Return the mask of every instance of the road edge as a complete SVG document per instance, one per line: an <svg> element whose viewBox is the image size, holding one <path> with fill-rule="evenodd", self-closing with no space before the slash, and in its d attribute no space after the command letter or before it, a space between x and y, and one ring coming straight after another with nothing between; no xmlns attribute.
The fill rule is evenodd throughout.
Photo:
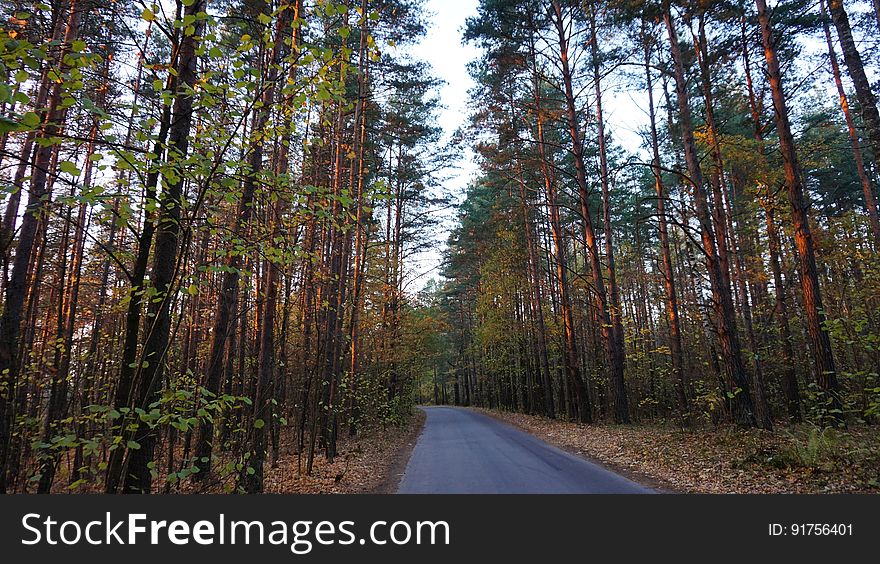
<svg viewBox="0 0 880 564"><path fill-rule="evenodd" d="M416 408L413 418L415 419L403 440L404 446L395 453L384 478L374 487L366 493L377 494L396 494L413 450L425 427L426 413L421 409Z"/></svg>
<svg viewBox="0 0 880 564"><path fill-rule="evenodd" d="M535 433L525 427L503 418L498 412L484 408L458 406L465 409L484 415L504 424L508 425L570 454L623 477L638 484L652 489L659 494L680 494L688 492L677 489L666 481L643 474L626 467L583 454L566 445L557 443Z"/></svg>

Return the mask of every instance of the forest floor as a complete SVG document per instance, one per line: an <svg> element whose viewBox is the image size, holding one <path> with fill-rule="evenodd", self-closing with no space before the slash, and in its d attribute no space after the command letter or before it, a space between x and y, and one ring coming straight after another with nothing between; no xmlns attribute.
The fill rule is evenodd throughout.
<svg viewBox="0 0 880 564"><path fill-rule="evenodd" d="M831 429L823 431L808 424L781 428L772 433L759 430L744 430L733 428L700 428L688 430L670 426L648 425L584 425L521 414L479 409L484 413L513 425L571 453L591 459L634 480L663 491L675 493L880 493L880 434L876 427L851 427L843 431Z"/></svg>
<svg viewBox="0 0 880 564"><path fill-rule="evenodd" d="M407 464L409 457L424 424L425 413L416 409L407 421L396 425L378 426L362 429L357 437L351 438L344 429L338 441L338 455L331 464L327 461L322 451L316 450L312 473L305 475L306 455L297 454L291 432L282 434L277 464L274 468L267 460L265 467L264 493L305 494L342 493L394 493ZM202 482L183 480L173 485L167 483L166 474L163 470L153 481L153 492L194 494L207 493L227 493L233 490L237 473L213 474L210 480ZM70 469L69 464L62 464L52 489L53 493L69 493L68 480ZM84 484L76 489L76 493L101 493L101 486L98 482ZM232 460L227 455L221 454L216 467L221 468ZM183 457L179 447L175 452L176 459L180 461ZM72 458L72 450L67 457Z"/></svg>
<svg viewBox="0 0 880 564"><path fill-rule="evenodd" d="M349 438L346 434L339 439L338 454L333 463L328 463L323 454L316 455L312 475L308 476L298 469L305 464L305 456L301 460L291 448L282 445L278 466L267 471L264 484L265 493L305 494L334 493L394 493L424 423L425 415L421 410L415 410L413 415L406 423L366 429L355 438Z"/></svg>

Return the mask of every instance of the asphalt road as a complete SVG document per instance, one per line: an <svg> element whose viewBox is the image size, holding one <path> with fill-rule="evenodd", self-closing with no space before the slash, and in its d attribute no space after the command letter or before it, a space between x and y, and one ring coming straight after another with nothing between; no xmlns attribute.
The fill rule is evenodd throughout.
<svg viewBox="0 0 880 564"><path fill-rule="evenodd" d="M656 493L651 489L633 482L598 465L568 453L500 421L470 410L448 407L422 407L427 415L425 426L414 448L397 493L425 494L470 493L577 494L592 493Z"/></svg>

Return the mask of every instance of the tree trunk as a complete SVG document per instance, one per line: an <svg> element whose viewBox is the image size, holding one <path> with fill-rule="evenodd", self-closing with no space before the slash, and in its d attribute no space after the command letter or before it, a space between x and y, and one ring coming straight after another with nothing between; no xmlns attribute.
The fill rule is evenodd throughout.
<svg viewBox="0 0 880 564"><path fill-rule="evenodd" d="M175 294L180 244L180 223L185 173L180 169L188 151L193 111L193 98L186 90L192 89L196 80L197 46L202 20L197 19L193 33L182 35L178 57L176 94L174 100L168 136L169 142L166 160L178 170L174 182L167 182L162 197L161 213L158 221L151 274L151 284L158 293L150 305L150 324L137 367L129 407L147 410L154 400L162 379L163 369L171 331L171 302ZM149 464L152 460L157 431L141 421L133 435L134 447L127 450L127 471L123 478L123 490L127 493L150 493L152 478ZM184 11L184 16L194 16L205 9L207 0L195 0Z"/></svg>
<svg viewBox="0 0 880 564"><path fill-rule="evenodd" d="M727 195L728 191L718 127L715 118L715 106L708 57L708 48L705 30L705 13L700 11L698 24L697 51L710 149L715 170L710 181L713 193L713 219L718 245L718 254L720 261L724 287L727 292L731 292L731 270L736 281L747 337L752 350L753 366L750 385L755 418L758 426L764 429L772 430L772 421L764 390L763 373L758 357L758 349L752 325L751 308L747 291L739 268L740 260L731 221ZM733 254L734 267L731 269L730 259Z"/></svg>
<svg viewBox="0 0 880 564"><path fill-rule="evenodd" d="M673 68L684 152L698 220L700 224L703 249L710 281L718 342L724 361L724 374L734 420L739 426L753 426L755 422L747 374L742 360L740 344L734 316L734 308L729 286L725 287L704 181L694 138L691 115L681 52L676 28L667 1L663 15L668 34L673 62Z"/></svg>
<svg viewBox="0 0 880 564"><path fill-rule="evenodd" d="M597 132L600 167L600 175L603 209L603 227L606 261L606 273L608 280L607 299L603 300L607 311L606 316L611 321L610 334L609 377L608 388L614 423L630 423L630 416L624 376L625 363L624 332L621 317L619 293L614 255L613 232L611 218L610 188L603 111L602 107L601 66L596 27L594 2L590 2L589 9L591 39L590 43L594 86L595 90ZM604 289L597 285L597 289L600 293Z"/></svg>
<svg viewBox="0 0 880 564"><path fill-rule="evenodd" d="M553 21L557 34L566 108L567 127L571 142L571 152L575 163L576 177L579 193L583 235L589 252L592 278L601 322L601 329L609 378L614 379L612 375L617 358L615 337L609 311L607 296L588 198L588 190L581 137L572 82L572 73L569 61L569 39L567 35L565 18L558 0L552 2L553 10ZM582 413L589 409L589 400L586 387L579 376L572 381L575 400L578 406L580 422L589 422L593 416Z"/></svg>
<svg viewBox="0 0 880 564"><path fill-rule="evenodd" d="M255 112L252 124L248 160L248 170L243 183L242 193L229 231L234 239L242 236L251 219L255 194L263 159L263 147L266 140L264 131L268 123L269 109L275 97L276 67L279 61L280 50L283 45L281 34L285 27L287 19L282 12L278 20L272 49L261 75L265 77L260 106ZM219 394L224 365L224 352L230 333L230 322L238 290L241 266L241 257L236 251L227 255L213 327L204 385L207 392L214 395ZM194 475L194 479L201 480L211 473L214 429L213 421L207 418L202 418L194 454L202 471ZM295 27L294 47L297 43L299 27ZM298 18L298 10L294 10L293 19Z"/></svg>
<svg viewBox="0 0 880 564"><path fill-rule="evenodd" d="M768 193L766 197L760 198L759 202L764 211L771 271L773 276L776 304L774 311L779 331L780 344L782 348L782 362L783 366L782 385L789 420L794 423L801 422L800 403L797 376L788 317L789 317L785 290L779 256L780 248L779 236L774 217L772 197L769 186L764 188ZM746 23L743 19L742 26L743 57L747 90L754 131L754 137L758 145L758 150L763 158L766 154L766 149L763 137L763 127L761 113L752 80L749 47L746 34Z"/></svg>
<svg viewBox="0 0 880 564"><path fill-rule="evenodd" d="M50 197L48 179L54 170L53 161L54 150L52 144L38 144L35 151L28 202L22 221L10 278L5 290L4 307L0 322L0 382L6 390L0 396L0 493L6 493L6 469L9 456L18 454L8 452L14 417L11 400L15 395L20 363L18 352L22 310L28 290L27 285L27 275L35 245L42 243L37 238L38 225L44 221ZM38 137L42 139L51 139L61 131L67 111L60 104L64 85L60 81L53 85ZM68 17L59 58L60 70L63 75L67 67L63 57L77 36L82 10L75 0L68 0ZM22 190L24 186L17 186L18 191Z"/></svg>
<svg viewBox="0 0 880 564"><path fill-rule="evenodd" d="M368 73L367 44L368 35L367 0L362 0L358 54L357 101L355 107L352 154L349 182L349 186L356 186L355 200L356 206L354 226L355 238L351 296L352 309L349 330L349 420L349 436L355 436L357 432L358 415L357 408L357 393L359 374L360 336L360 321L359 317L364 274L367 256L367 246L369 242L369 226L365 224L364 184L365 180L364 145L366 137L366 119L364 115L368 93L367 88ZM367 216L370 220L372 212Z"/></svg>
<svg viewBox="0 0 880 564"><path fill-rule="evenodd" d="M663 183L653 95L653 84L650 61L650 45L645 39L645 66L652 153L652 170L655 182L655 192L657 199L658 229L660 243L662 276L667 302L667 313L670 335L670 352L676 395L681 413L684 418L689 419L686 379L683 364L683 350L679 316L679 309L669 239L666 211L666 192Z"/></svg>
<svg viewBox="0 0 880 564"><path fill-rule="evenodd" d="M785 182L792 214L792 223L798 255L800 279L808 333L810 337L819 388L826 396L823 400L828 423L842 423L842 407L839 394L835 364L829 335L824 326L825 318L818 277L813 244L794 141L789 121L780 68L770 24L770 19L765 0L756 0L769 79L776 115L776 121L785 175ZM832 7L835 2L840 7L840 0L832 0Z"/></svg>
<svg viewBox="0 0 880 564"><path fill-rule="evenodd" d="M854 86L862 118L873 154L875 163L880 163L880 114L878 110L876 96L867 77L862 60L855 43L847 14L842 0L827 0L830 13L838 34L846 65ZM764 0L758 0L760 13L760 5L765 4Z"/></svg>
<svg viewBox="0 0 880 564"><path fill-rule="evenodd" d="M880 251L880 220L877 203L869 177L867 173L862 155L857 129L848 102L845 90L842 82L840 69L831 36L826 13L825 0L820 0L824 32L828 49L829 59L842 110L846 123L858 176L862 187L874 240L875 247Z"/></svg>

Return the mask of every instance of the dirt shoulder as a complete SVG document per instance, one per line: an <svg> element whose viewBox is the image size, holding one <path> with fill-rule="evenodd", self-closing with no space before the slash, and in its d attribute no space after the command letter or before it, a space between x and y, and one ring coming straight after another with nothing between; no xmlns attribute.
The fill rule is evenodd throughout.
<svg viewBox="0 0 880 564"><path fill-rule="evenodd" d="M426 416L425 412L418 409L410 426L397 436L397 440L388 456L383 457L384 464L384 470L381 474L382 479L376 482L371 488L363 493L392 494L397 492L398 487L408 463L413 449L424 427Z"/></svg>
<svg viewBox="0 0 880 564"><path fill-rule="evenodd" d="M425 413L417 409L415 413L405 424L367 430L355 438L341 438L338 449L339 454L333 463L328 463L322 455L316 456L311 477L299 471L300 464L304 467L306 462L305 457L299 458L295 452L284 452L277 467L267 473L265 487L266 493L394 493L408 461L412 449L424 425Z"/></svg>
<svg viewBox="0 0 880 564"><path fill-rule="evenodd" d="M831 430L823 431L807 425L780 429L774 433L730 428L688 430L652 425L583 425L516 413L478 410L513 425L564 450L599 463L633 480L663 491L687 493L880 493L880 432L870 427L856 427L843 431Z"/></svg>

